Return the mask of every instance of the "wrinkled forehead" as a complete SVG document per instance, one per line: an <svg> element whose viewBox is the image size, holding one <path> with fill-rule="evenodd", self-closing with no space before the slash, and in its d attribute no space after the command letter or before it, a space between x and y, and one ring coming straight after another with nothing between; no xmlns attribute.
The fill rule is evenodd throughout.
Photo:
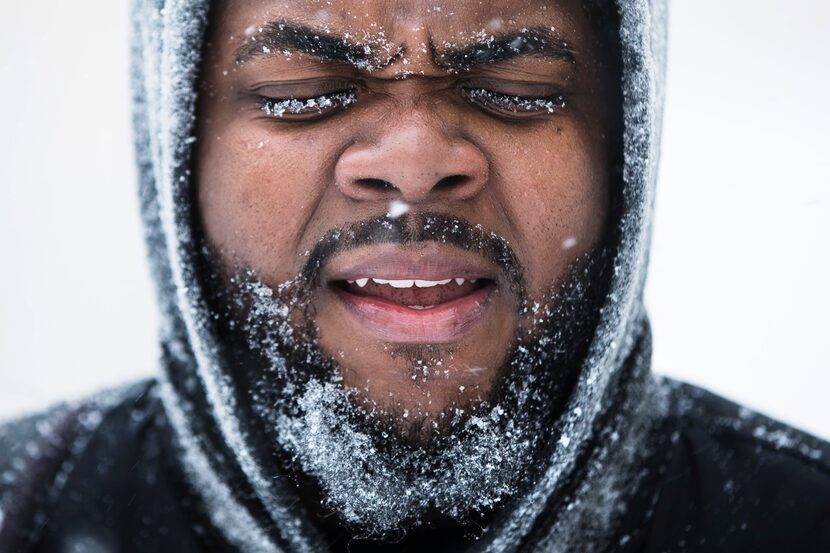
<svg viewBox="0 0 830 553"><path fill-rule="evenodd" d="M406 49L415 49L457 40L471 40L483 35L517 31L527 28L545 28L554 30L564 38L577 41L588 29L582 0L505 0L501 1L481 0L222 0L216 3L214 16L223 32L243 34L274 21L285 21L296 23L334 35L341 35L356 41L374 42L378 41L389 42Z"/></svg>

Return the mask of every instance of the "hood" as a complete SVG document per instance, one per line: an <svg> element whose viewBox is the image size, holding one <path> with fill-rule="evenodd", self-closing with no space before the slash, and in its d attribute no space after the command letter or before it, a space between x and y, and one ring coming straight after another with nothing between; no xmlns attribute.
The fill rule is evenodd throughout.
<svg viewBox="0 0 830 553"><path fill-rule="evenodd" d="M210 9L210 0L134 0L133 63L134 121L141 204L147 245L162 314L162 399L181 453L181 462L211 519L228 541L246 552L321 551L326 549L313 526L297 514L290 490L270 476L254 460L253 449L236 414L237 401L221 365L205 297L197 274L198 242L195 232L191 163L195 133L198 70ZM619 12L622 63L623 171L622 205L615 220L613 273L596 331L566 411L551 430L558 440L541 477L526 496L515 499L485 532L473 549L483 551L543 550L548 551L597 550L607 542L637 485L640 465L648 451L645 442L666 404L650 373L650 333L643 300L660 137L664 75L666 0L618 0L606 4Z"/></svg>

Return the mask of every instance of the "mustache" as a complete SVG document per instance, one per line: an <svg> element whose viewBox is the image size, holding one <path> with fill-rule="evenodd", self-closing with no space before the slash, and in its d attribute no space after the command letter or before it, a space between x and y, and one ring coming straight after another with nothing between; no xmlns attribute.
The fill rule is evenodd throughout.
<svg viewBox="0 0 830 553"><path fill-rule="evenodd" d="M510 290L522 305L526 299L527 295L523 268L514 251L506 239L478 224L473 224L464 219L431 212L406 213L399 217L385 216L363 220L329 230L308 254L308 259L299 276L311 286L319 285L322 269L335 256L359 247L383 244L397 244L403 246L413 246L429 242L437 242L479 255L500 270Z"/></svg>

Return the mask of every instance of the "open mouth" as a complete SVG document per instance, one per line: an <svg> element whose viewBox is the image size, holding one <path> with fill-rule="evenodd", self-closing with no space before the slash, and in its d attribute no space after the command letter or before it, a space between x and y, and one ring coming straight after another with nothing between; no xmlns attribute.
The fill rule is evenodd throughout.
<svg viewBox="0 0 830 553"><path fill-rule="evenodd" d="M354 261L325 280L330 288L361 327L381 340L398 343L449 343L457 340L483 318L492 297L498 287L491 268L478 266L459 257L437 252L412 254L407 252L395 251Z"/></svg>
<svg viewBox="0 0 830 553"><path fill-rule="evenodd" d="M407 279L390 279L365 277L354 280L337 281L333 284L340 287L344 292L359 296L387 302L414 310L429 310L468 296L493 283L488 279L466 279L462 277L453 277L437 280Z"/></svg>

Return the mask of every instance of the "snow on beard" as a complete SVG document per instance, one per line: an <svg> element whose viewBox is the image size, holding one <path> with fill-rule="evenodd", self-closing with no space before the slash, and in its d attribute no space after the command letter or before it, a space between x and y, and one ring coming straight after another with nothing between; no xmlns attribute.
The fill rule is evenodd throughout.
<svg viewBox="0 0 830 553"><path fill-rule="evenodd" d="M527 297L521 267L506 240L462 220L429 214L366 221L328 233L310 254L307 266L299 276L272 289L256 278L255 272L239 267L222 267L216 253L208 253L210 263L225 275L209 284L224 336L231 378L241 395L248 395L250 410L239 414L253 438L269 445L268 465L276 456L285 471L304 481L313 480L325 505L359 536L384 537L438 514L464 522L472 513L491 513L535 478L556 439L548 430L564 408L591 338L598 313L596 286L607 256L596 252L573 261L566 278L552 286L545 298L535 301ZM503 270L515 298L520 320L500 381L488 399L432 418L428 441L418 440L426 421L358 399L357 392L343 387L336 358L319 349L309 295L326 260L338 252L364 244L417 242L434 240L477 252Z"/></svg>

